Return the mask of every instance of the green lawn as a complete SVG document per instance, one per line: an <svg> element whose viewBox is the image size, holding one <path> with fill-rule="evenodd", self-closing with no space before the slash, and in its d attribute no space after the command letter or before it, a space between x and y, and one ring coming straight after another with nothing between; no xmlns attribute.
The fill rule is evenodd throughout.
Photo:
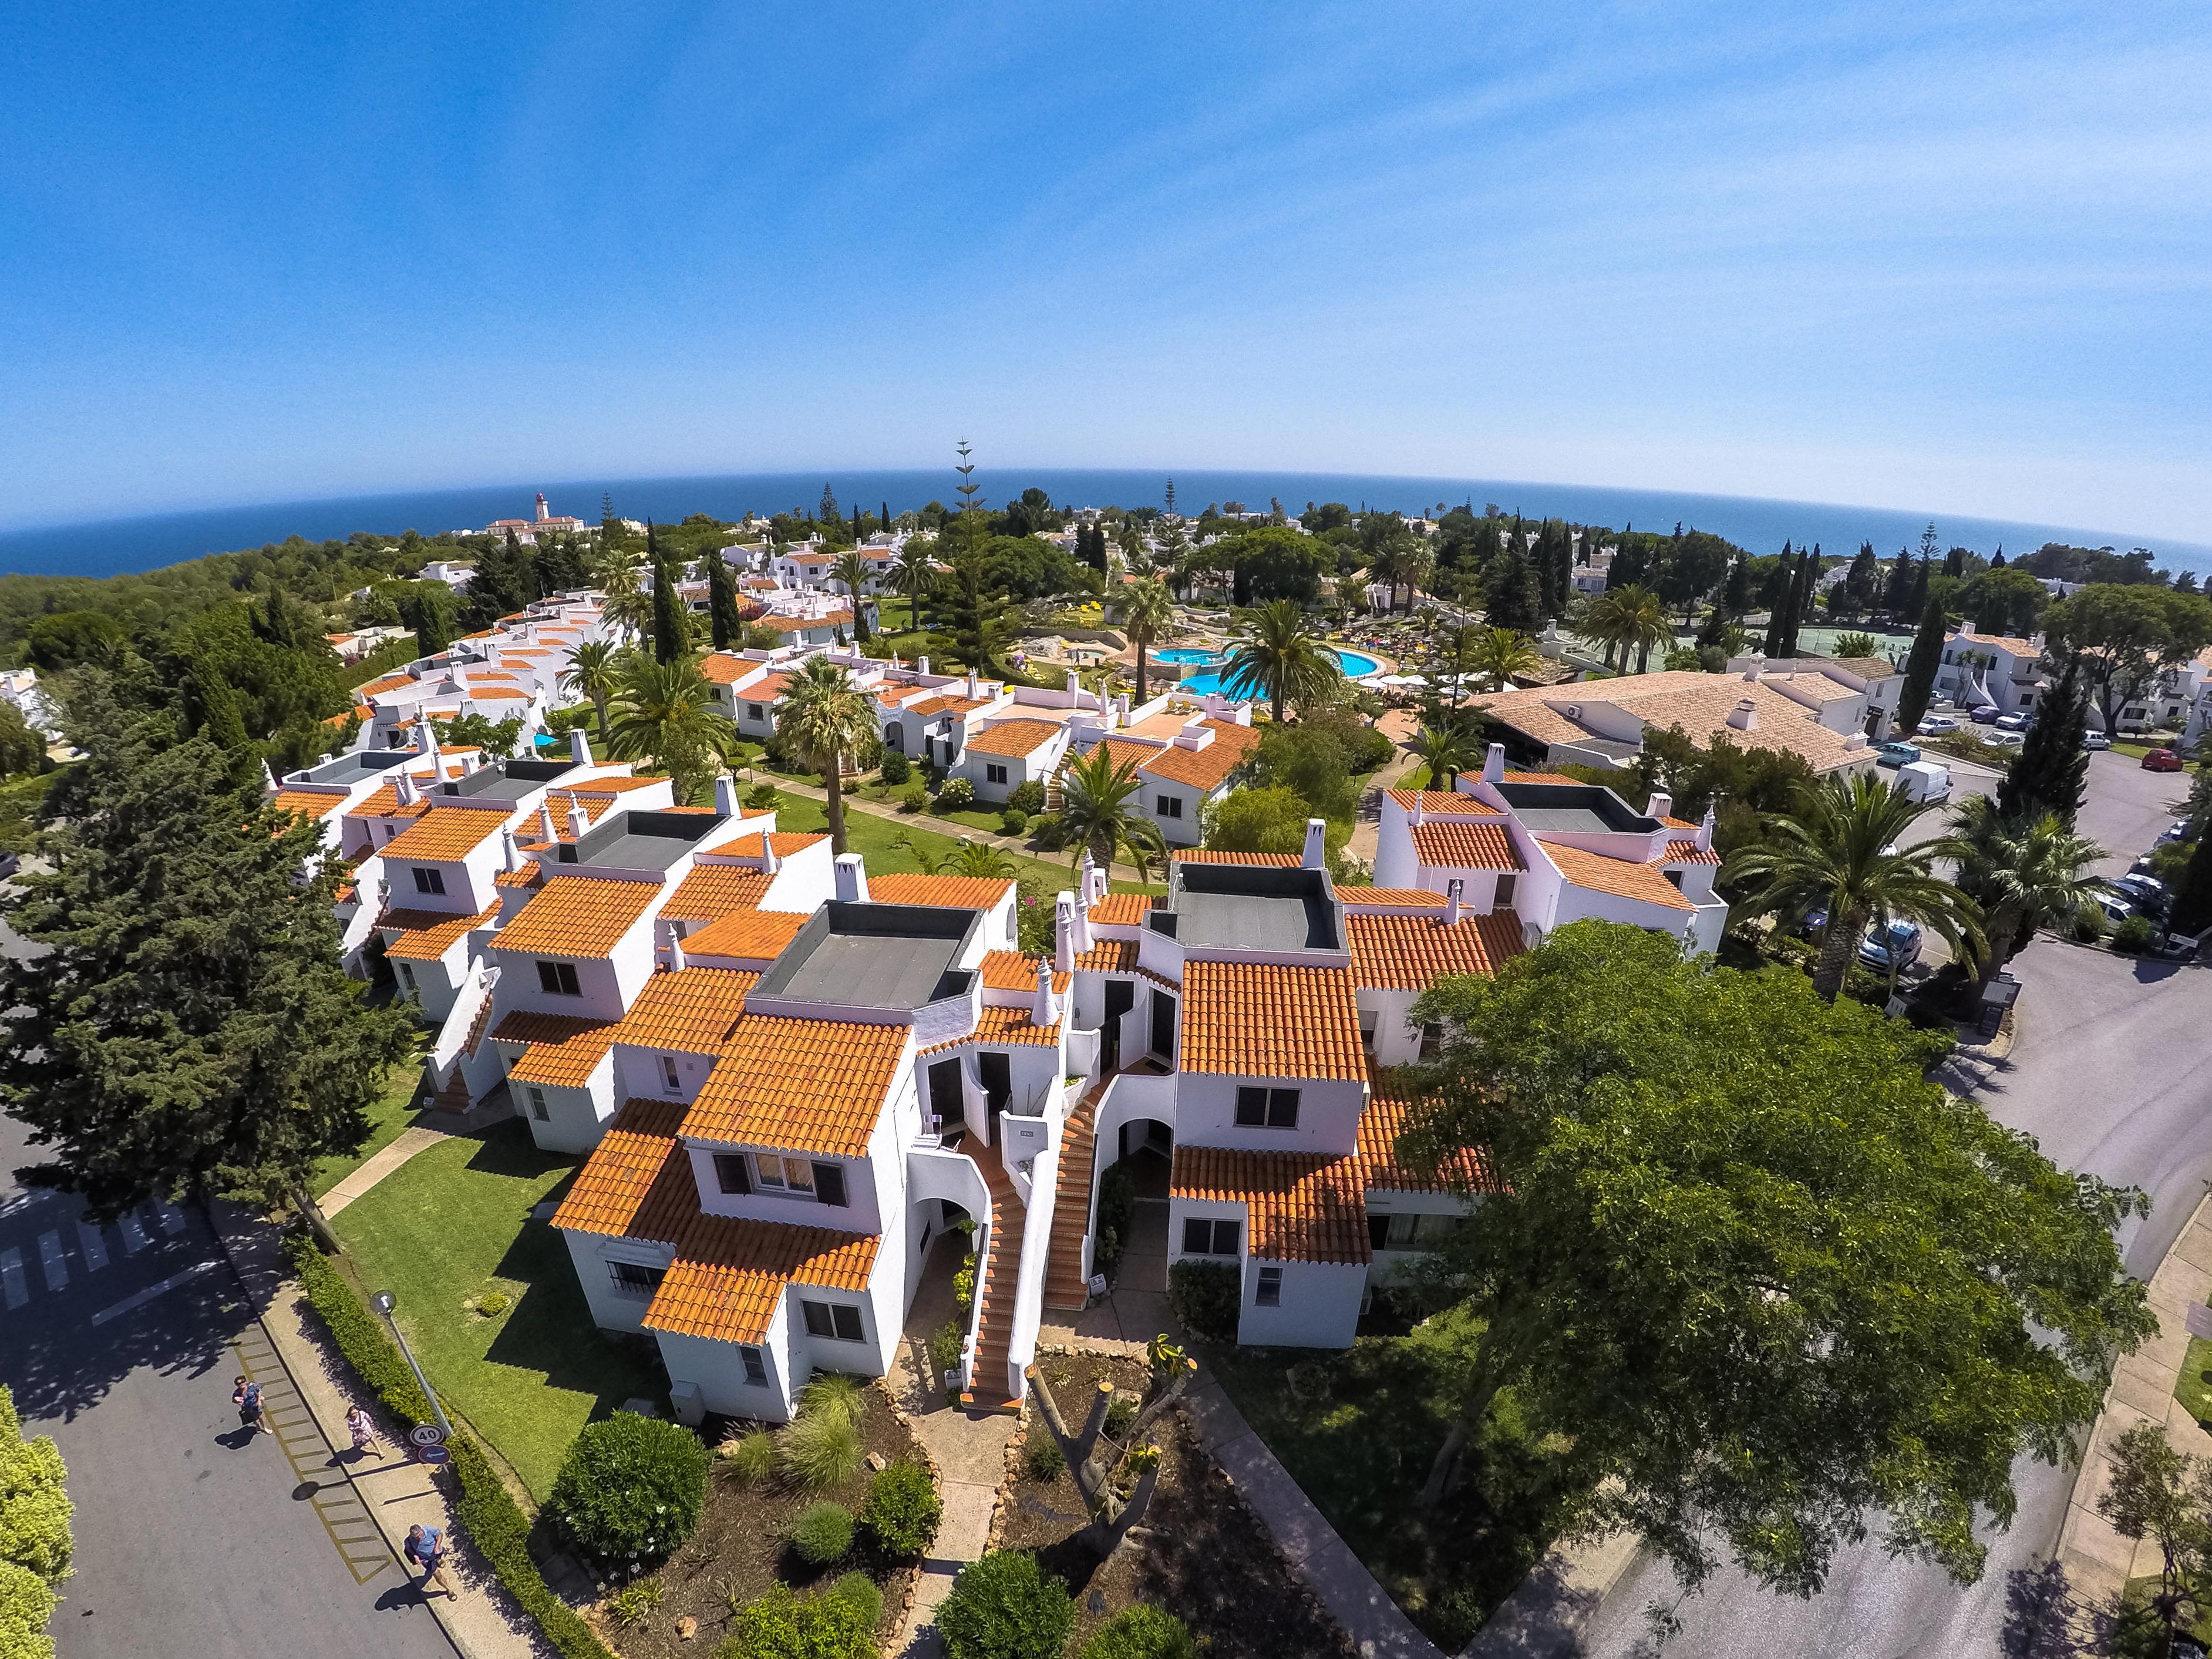
<svg viewBox="0 0 2212 1659"><path fill-rule="evenodd" d="M1578 1492L1556 1452L1528 1441L1507 1399L1495 1411L1460 1489L1434 1515L1422 1513L1414 1501L1449 1425L1455 1381L1464 1373L1455 1356L1471 1334L1465 1319L1445 1314L1400 1337L1364 1336L1343 1352L1208 1347L1206 1362L1251 1425L1408 1616L1451 1652L1466 1644L1494 1607L1525 1578L1558 1531L1562 1510Z"/></svg>
<svg viewBox="0 0 2212 1659"><path fill-rule="evenodd" d="M940 858L955 850L959 838L927 826L939 821L928 815L916 815L908 821L889 819L866 811L848 810L846 818L848 848L863 857L870 873L921 873L921 864L907 848L896 844L901 836L909 837L915 846ZM1065 859L1051 860L1008 854L1018 880L1035 884L1049 894L1073 886L1072 866ZM781 794L778 826L787 832L818 832L827 828L826 804L809 797ZM1113 891L1164 892L1164 885L1114 881Z"/></svg>
<svg viewBox="0 0 2212 1659"><path fill-rule="evenodd" d="M400 1324L434 1386L509 1462L539 1500L547 1496L567 1448L583 1425L636 1396L658 1396L665 1387L657 1368L595 1328L564 1243L548 1222L530 1218L534 1205L562 1191L580 1160L537 1151L524 1121L508 1119L478 1135L457 1137L426 1149L331 1219L366 1290L393 1291ZM495 1289L514 1299L496 1318L482 1318L463 1304Z"/></svg>
<svg viewBox="0 0 2212 1659"><path fill-rule="evenodd" d="M397 1138L414 1118L414 1102L422 1086L423 1070L420 1059L411 1057L393 1066L387 1075L385 1091L370 1109L371 1136L356 1155L320 1159L313 1182L313 1190L318 1200L349 1173Z"/></svg>
<svg viewBox="0 0 2212 1659"><path fill-rule="evenodd" d="M2200 1423L2212 1424L2212 1340L2191 1338L2174 1389L2174 1395Z"/></svg>

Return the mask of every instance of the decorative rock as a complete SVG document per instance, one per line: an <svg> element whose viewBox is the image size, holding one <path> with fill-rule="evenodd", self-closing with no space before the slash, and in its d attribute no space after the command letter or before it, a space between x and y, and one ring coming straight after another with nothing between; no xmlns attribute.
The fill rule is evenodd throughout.
<svg viewBox="0 0 2212 1659"><path fill-rule="evenodd" d="M674 1626L678 1640L690 1641L695 1638L698 1626L697 1619L686 1615L678 1618Z"/></svg>
<svg viewBox="0 0 2212 1659"><path fill-rule="evenodd" d="M880 1473L887 1467L888 1461L884 1455L878 1452L872 1452L868 1454L866 1461L872 1470Z"/></svg>

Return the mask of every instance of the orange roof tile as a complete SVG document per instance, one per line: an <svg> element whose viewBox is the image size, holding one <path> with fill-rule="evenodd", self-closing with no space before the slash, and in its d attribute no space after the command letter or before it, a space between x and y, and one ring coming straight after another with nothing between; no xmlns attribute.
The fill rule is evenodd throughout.
<svg viewBox="0 0 2212 1659"><path fill-rule="evenodd" d="M687 968L682 970L656 972L650 977L613 1033L614 1042L633 1046L718 1054L743 1013L745 994L759 978L754 972L708 968Z"/></svg>
<svg viewBox="0 0 2212 1659"><path fill-rule="evenodd" d="M1376 1066L1370 1070L1370 1095L1359 1120L1358 1142L1367 1188L1407 1192L1473 1192L1495 1189L1480 1155L1472 1149L1462 1149L1438 1170L1424 1170L1405 1163L1398 1154L1396 1142L1407 1127L1414 1103L1407 1085L1413 1079L1405 1070Z"/></svg>
<svg viewBox="0 0 2212 1659"><path fill-rule="evenodd" d="M554 1227L617 1237L626 1234L665 1166L678 1163L685 1185L692 1184L688 1160L676 1135L685 1109L682 1103L638 1098L626 1101L582 1167L552 1220Z"/></svg>
<svg viewBox="0 0 2212 1659"><path fill-rule="evenodd" d="M1618 860L1564 844L1546 842L1543 848L1571 884L1584 889L1636 900L1686 912L1696 908L1656 866Z"/></svg>
<svg viewBox="0 0 2212 1659"><path fill-rule="evenodd" d="M1501 816L1498 810L1468 794L1429 790L1415 791L1394 789L1385 793L1393 802L1410 811L1418 799L1425 817L1431 815L1495 817Z"/></svg>
<svg viewBox="0 0 2212 1659"><path fill-rule="evenodd" d="M780 633L789 633L824 627L849 626L853 620L853 613L848 610L830 611L821 615L801 617L771 612L760 619L761 623Z"/></svg>
<svg viewBox="0 0 2212 1659"><path fill-rule="evenodd" d="M1016 885L1012 879L899 873L870 877L869 893L874 902L975 909L988 909L999 904Z"/></svg>
<svg viewBox="0 0 2212 1659"><path fill-rule="evenodd" d="M264 804L275 810L319 818L344 804L345 797L343 793L327 794L305 790L281 789Z"/></svg>
<svg viewBox="0 0 2212 1659"><path fill-rule="evenodd" d="M1669 840L1662 862L1717 865L1723 861L1721 854L1712 848L1698 848L1694 837Z"/></svg>
<svg viewBox="0 0 2212 1659"><path fill-rule="evenodd" d="M711 684L731 684L761 665L744 659L717 651L703 658L699 665L702 675Z"/></svg>
<svg viewBox="0 0 2212 1659"><path fill-rule="evenodd" d="M1261 734L1252 727L1209 719L1206 727L1216 734L1213 742L1197 750L1174 744L1151 752L1140 763L1140 769L1152 775L1200 790L1211 790L1222 785L1259 744Z"/></svg>
<svg viewBox="0 0 2212 1659"><path fill-rule="evenodd" d="M1492 975L1502 963L1524 950L1519 918L1509 909L1480 916L1463 912L1459 923L1448 925L1437 915L1413 916L1347 915L1345 922L1352 952L1353 982L1361 988L1425 990L1440 977L1456 975Z"/></svg>
<svg viewBox="0 0 2212 1659"><path fill-rule="evenodd" d="M1302 863L1301 855L1295 854L1268 854L1217 851L1200 849L1181 849L1171 854L1173 860L1180 862L1285 867L1296 866Z"/></svg>
<svg viewBox="0 0 2212 1659"><path fill-rule="evenodd" d="M731 914L755 909L767 890L772 878L763 872L742 867L696 865L664 904L660 915L666 919L713 921Z"/></svg>
<svg viewBox="0 0 2212 1659"><path fill-rule="evenodd" d="M1090 950L1077 954L1074 959L1076 968L1082 970L1104 972L1129 972L1136 968L1139 946L1137 939L1097 939Z"/></svg>
<svg viewBox="0 0 2212 1659"><path fill-rule="evenodd" d="M755 910L732 910L686 937L683 942L687 957L714 958L767 963L775 959L810 919L804 914Z"/></svg>
<svg viewBox="0 0 2212 1659"><path fill-rule="evenodd" d="M1502 820L1477 823L1431 820L1410 828L1418 862L1430 867L1519 870L1526 867Z"/></svg>
<svg viewBox="0 0 2212 1659"><path fill-rule="evenodd" d="M496 811L439 805L433 807L380 849L386 860L448 861L462 860L497 833L507 821L505 815Z"/></svg>
<svg viewBox="0 0 2212 1659"><path fill-rule="evenodd" d="M347 817L415 817L427 811L430 803L419 795L413 803L403 806L398 803L397 782L380 785L347 811Z"/></svg>
<svg viewBox="0 0 2212 1659"><path fill-rule="evenodd" d="M794 676L788 672L775 672L768 675L755 684L746 686L734 694L741 701L772 703L783 696Z"/></svg>
<svg viewBox="0 0 2212 1659"><path fill-rule="evenodd" d="M436 960L474 928L488 924L496 915L499 908L495 903L476 915L409 909L387 910L376 922L380 929L398 933L400 937L386 941L386 957L414 960Z"/></svg>
<svg viewBox="0 0 2212 1659"><path fill-rule="evenodd" d="M936 1054L969 1042L983 1042L996 1045L1021 1046L1055 1046L1059 1040L1060 1025L1038 1026L1032 1022L1030 1006L1006 1007L986 1006L980 1010L976 1026L972 1032L931 1045L920 1052L926 1054Z"/></svg>
<svg viewBox="0 0 2212 1659"><path fill-rule="evenodd" d="M826 832L779 832L768 836L769 844L779 859L831 839ZM708 850L713 856L763 858L763 831L756 830L741 835Z"/></svg>
<svg viewBox="0 0 2212 1659"><path fill-rule="evenodd" d="M1199 961L1185 963L1182 1067L1190 1073L1358 1081L1366 1073L1351 971L1342 968L1312 968L1267 963Z"/></svg>
<svg viewBox="0 0 2212 1659"><path fill-rule="evenodd" d="M904 711L920 717L927 718L945 714L964 714L990 706L992 700L979 698L971 699L962 696L947 694L927 698L918 703L908 705Z"/></svg>
<svg viewBox="0 0 2212 1659"><path fill-rule="evenodd" d="M1055 722L1024 718L998 721L980 732L971 733L965 746L968 752L980 755L1024 757L1032 755L1064 733L1066 728Z"/></svg>
<svg viewBox="0 0 2212 1659"><path fill-rule="evenodd" d="M509 1078L517 1083L571 1086L583 1085L609 1052L616 1022L514 1011L505 1015L491 1034L493 1041L528 1045L509 1067Z"/></svg>
<svg viewBox="0 0 2212 1659"><path fill-rule="evenodd" d="M501 870L494 876L495 886L501 888L536 888L545 879L544 866L535 860L526 860L518 870L511 872Z"/></svg>
<svg viewBox="0 0 2212 1659"><path fill-rule="evenodd" d="M1047 960L1046 957L1007 951L993 951L985 954L980 968L985 988L1006 991L1035 992L1038 968ZM1065 993L1072 983L1072 975L1055 971L1053 981L1055 992Z"/></svg>
<svg viewBox="0 0 2212 1659"><path fill-rule="evenodd" d="M787 1285L797 1283L859 1293L866 1291L879 1243L878 1237L817 1228L702 1215L688 1225L677 1244L677 1258L642 1319L647 1328L742 1343L764 1340Z"/></svg>
<svg viewBox="0 0 2212 1659"><path fill-rule="evenodd" d="M604 957L644 915L661 890L657 884L613 879L567 876L547 881L494 939L500 949L537 955L575 957Z"/></svg>
<svg viewBox="0 0 2212 1659"><path fill-rule="evenodd" d="M1170 1182L1171 1197L1206 1201L1243 1202L1249 1210L1248 1254L1261 1260L1361 1265L1371 1260L1361 1161L1357 1156L1261 1152L1178 1144L1174 1150Z"/></svg>
<svg viewBox="0 0 2212 1659"><path fill-rule="evenodd" d="M527 700L530 694L511 687L495 685L471 684L465 689L465 695L472 701Z"/></svg>
<svg viewBox="0 0 2212 1659"><path fill-rule="evenodd" d="M862 1155L909 1037L911 1027L748 1015L740 1021L684 1123L685 1137L848 1157Z"/></svg>
<svg viewBox="0 0 2212 1659"><path fill-rule="evenodd" d="M351 694L356 701L367 701L380 695L416 684L414 677L405 673L398 673L386 676L356 688Z"/></svg>
<svg viewBox="0 0 2212 1659"><path fill-rule="evenodd" d="M1420 889L1383 889L1367 887L1336 886L1334 890L1336 897L1351 911L1363 906L1401 908L1441 908L1447 902L1445 895Z"/></svg>
<svg viewBox="0 0 2212 1659"><path fill-rule="evenodd" d="M1091 906L1088 913L1089 920L1097 925L1142 926L1150 912L1165 902L1161 896L1140 893L1109 893Z"/></svg>

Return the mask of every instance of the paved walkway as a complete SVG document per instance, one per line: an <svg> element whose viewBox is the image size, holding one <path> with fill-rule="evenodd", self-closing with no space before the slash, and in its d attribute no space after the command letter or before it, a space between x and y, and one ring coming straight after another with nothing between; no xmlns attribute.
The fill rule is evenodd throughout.
<svg viewBox="0 0 2212 1659"><path fill-rule="evenodd" d="M222 1200L211 1200L209 1206L223 1247L247 1289L269 1341L266 1358L240 1347L240 1364L281 1368L281 1383L264 1382L289 1429L286 1446L307 1492L319 1505L366 1517L396 1555L413 1524L439 1525L454 1543L455 1569L463 1584L461 1595L422 1597L412 1588L397 1592L424 1600L464 1659L531 1659L550 1651L527 1616L512 1603L457 1523L457 1488L450 1473L441 1475L403 1453L400 1426L354 1380L331 1349L284 1256L276 1227ZM354 1455L343 1414L356 1399L372 1407L392 1449L385 1458ZM303 1461L312 1448L313 1468Z"/></svg>
<svg viewBox="0 0 2212 1659"><path fill-rule="evenodd" d="M378 1152L334 1187L319 1201L325 1217L334 1216L422 1151L449 1137L446 1132L416 1124L405 1129L397 1139Z"/></svg>

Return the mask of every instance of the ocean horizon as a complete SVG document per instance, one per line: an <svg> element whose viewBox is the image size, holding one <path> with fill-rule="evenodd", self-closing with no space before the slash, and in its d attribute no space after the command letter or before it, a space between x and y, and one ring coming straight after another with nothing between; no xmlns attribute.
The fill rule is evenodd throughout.
<svg viewBox="0 0 2212 1659"><path fill-rule="evenodd" d="M1323 500L1417 514L1438 505L1496 504L1507 513L1667 532L1677 524L1716 533L1757 554L1778 551L1785 541L1848 556L1869 540L1885 558L1917 544L1931 521L1943 546L2019 555L2051 540L2091 547L2150 548L2160 567L2212 575L2212 546L2118 532L1908 509L1563 483L1431 477L1200 469L1186 471L978 466L979 500L995 507L1030 487L1042 488L1058 506L1159 506L1172 476L1179 511L1194 516L1208 504L1236 500L1258 510L1277 497L1292 515ZM270 502L0 531L0 574L98 577L149 570L215 553L261 547L296 534L318 542L362 532L392 535L410 528L428 536L530 515L542 488L553 513L595 520L607 495L621 516L673 521L701 511L725 520L815 507L826 482L847 514L856 503L871 513L887 501L894 514L958 499L949 470L811 471L528 483Z"/></svg>

